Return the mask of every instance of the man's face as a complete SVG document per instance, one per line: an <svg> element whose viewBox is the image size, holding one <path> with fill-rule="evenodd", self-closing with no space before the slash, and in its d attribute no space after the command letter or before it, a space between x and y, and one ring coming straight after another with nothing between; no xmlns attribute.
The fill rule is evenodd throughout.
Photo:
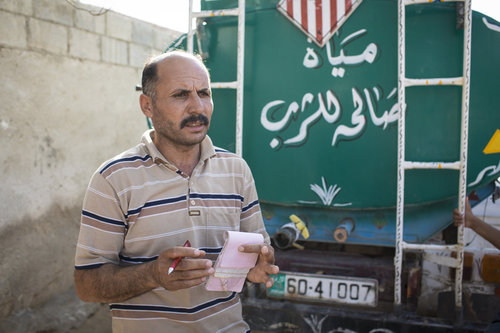
<svg viewBox="0 0 500 333"><path fill-rule="evenodd" d="M213 104L208 74L200 63L191 58L179 56L173 56L158 64L158 81L156 87L156 97L152 104L151 118L160 144L174 145L178 148L188 148L201 142L205 137L208 130L213 109Z"/></svg>

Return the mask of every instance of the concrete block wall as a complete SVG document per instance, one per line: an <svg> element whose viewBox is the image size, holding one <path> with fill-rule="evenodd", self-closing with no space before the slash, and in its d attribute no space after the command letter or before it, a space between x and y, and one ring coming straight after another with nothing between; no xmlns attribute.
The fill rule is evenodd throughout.
<svg viewBox="0 0 500 333"><path fill-rule="evenodd" d="M181 33L128 17L121 14L78 3L77 0L19 0L15 1L0 0L0 18L3 23L0 29L0 45L7 47L23 48L84 59L141 68L144 63L145 58L162 51ZM70 3L76 3L74 8ZM95 15L101 11L102 15Z"/></svg>
<svg viewBox="0 0 500 333"><path fill-rule="evenodd" d="M92 314L100 305L82 303L75 296L73 282L74 253L77 239L82 200L90 177L102 162L138 143L147 126L138 104L139 93L134 88L139 83L143 64L150 55L162 52L180 33L144 22L110 11L84 5L74 0L0 0L0 70L2 77L0 85L0 172L2 179L0 194L0 301L0 332L66 332Z"/></svg>

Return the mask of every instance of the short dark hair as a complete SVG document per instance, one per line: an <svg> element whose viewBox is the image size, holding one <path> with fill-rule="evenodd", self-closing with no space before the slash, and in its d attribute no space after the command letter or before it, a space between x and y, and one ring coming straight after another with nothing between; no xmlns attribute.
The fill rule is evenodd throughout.
<svg viewBox="0 0 500 333"><path fill-rule="evenodd" d="M146 95L152 98L153 102L156 97L156 84L158 80L157 68L159 63L160 63L167 58L172 55L180 55L192 58L200 62L201 65L206 69L207 73L209 73L200 56L196 54L192 54L182 50L174 50L155 56L151 57L146 63L143 70L142 75L142 92Z"/></svg>

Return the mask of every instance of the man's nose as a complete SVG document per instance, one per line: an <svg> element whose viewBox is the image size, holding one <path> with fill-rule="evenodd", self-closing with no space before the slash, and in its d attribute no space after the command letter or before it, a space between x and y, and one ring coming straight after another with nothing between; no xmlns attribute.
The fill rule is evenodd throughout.
<svg viewBox="0 0 500 333"><path fill-rule="evenodd" d="M202 98L197 94L192 94L190 97L189 103L189 107L188 111L194 113L198 113L202 112L204 108L204 104Z"/></svg>

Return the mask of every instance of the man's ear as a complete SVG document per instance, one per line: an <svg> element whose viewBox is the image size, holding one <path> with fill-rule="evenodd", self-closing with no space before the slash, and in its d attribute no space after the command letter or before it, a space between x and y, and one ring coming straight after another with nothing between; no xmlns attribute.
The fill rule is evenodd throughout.
<svg viewBox="0 0 500 333"><path fill-rule="evenodd" d="M141 109L144 115L149 118L152 118L153 113L152 110L153 109L152 104L152 98L144 94L141 94L139 100Z"/></svg>

